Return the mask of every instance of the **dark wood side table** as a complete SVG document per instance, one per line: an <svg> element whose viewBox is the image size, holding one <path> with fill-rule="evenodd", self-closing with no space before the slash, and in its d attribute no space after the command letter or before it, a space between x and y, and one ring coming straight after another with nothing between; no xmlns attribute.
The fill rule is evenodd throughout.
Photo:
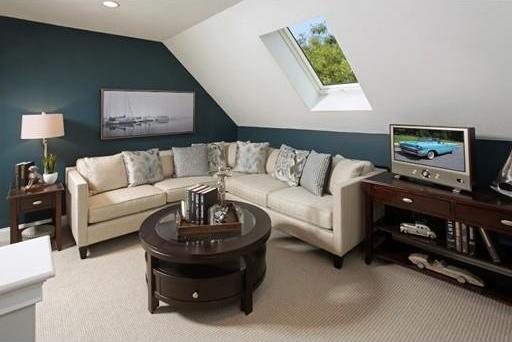
<svg viewBox="0 0 512 342"><path fill-rule="evenodd" d="M64 186L60 183L49 185L40 185L28 191L17 189L13 187L10 188L7 199L10 205L10 244L21 241L21 230L19 228L19 214L33 212L42 210L53 209L53 222L55 226L55 237L57 250L61 250L62 246L61 221L62 209L62 194L64 190Z"/></svg>

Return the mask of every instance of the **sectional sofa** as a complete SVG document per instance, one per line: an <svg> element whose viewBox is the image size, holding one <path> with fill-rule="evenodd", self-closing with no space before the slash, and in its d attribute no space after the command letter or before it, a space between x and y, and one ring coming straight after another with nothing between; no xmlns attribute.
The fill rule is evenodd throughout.
<svg viewBox="0 0 512 342"><path fill-rule="evenodd" d="M271 218L273 227L327 251L333 255L334 265L338 268L342 267L343 256L364 239L363 218L363 196L361 188L361 180L384 171L380 169L375 169L370 162L346 159L339 155L333 157L327 194L317 197L300 186L291 187L286 183L271 177L279 153L278 149L269 148L264 173L256 174L243 174L235 172L227 179L226 184L229 199L251 203L265 210ZM166 179L155 183L129 187L125 178L126 172L120 154L111 156L94 158L94 167L78 167L66 168L67 204L68 220L82 259L86 258L89 247L99 242L136 231L146 217L165 206L183 200L186 188L199 183L211 185L216 185L216 178L212 176L184 177L178 178L173 176L174 172L172 151L160 151L160 156ZM118 188L102 192L93 192L90 188L91 180L95 177L100 179L94 186L102 183L109 185L116 183ZM237 143L229 143L227 147L227 164L231 167L235 167ZM77 165L82 164L85 160L78 160Z"/></svg>

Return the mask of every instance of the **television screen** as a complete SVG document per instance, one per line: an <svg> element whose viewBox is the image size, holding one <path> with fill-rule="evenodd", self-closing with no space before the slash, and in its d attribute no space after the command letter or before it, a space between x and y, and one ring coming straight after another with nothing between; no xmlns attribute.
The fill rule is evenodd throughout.
<svg viewBox="0 0 512 342"><path fill-rule="evenodd" d="M435 128L427 127L402 126L392 126L393 152L393 157L394 161L418 164L430 167L461 172L466 172L465 131L461 129Z"/></svg>

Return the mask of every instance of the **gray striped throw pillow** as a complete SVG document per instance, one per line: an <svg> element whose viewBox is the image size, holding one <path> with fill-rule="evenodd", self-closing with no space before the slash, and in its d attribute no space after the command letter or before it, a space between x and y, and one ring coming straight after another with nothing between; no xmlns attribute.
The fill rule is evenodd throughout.
<svg viewBox="0 0 512 342"><path fill-rule="evenodd" d="M331 156L328 154L323 154L312 151L311 152L308 157L301 176L300 181L301 186L307 190L318 196L322 196L323 195L331 163Z"/></svg>

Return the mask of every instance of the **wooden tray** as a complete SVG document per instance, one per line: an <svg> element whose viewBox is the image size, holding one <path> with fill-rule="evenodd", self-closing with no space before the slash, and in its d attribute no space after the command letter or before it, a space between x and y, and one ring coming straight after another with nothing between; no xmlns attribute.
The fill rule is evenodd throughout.
<svg viewBox="0 0 512 342"><path fill-rule="evenodd" d="M219 239L223 239L233 237L240 236L241 232L241 222L234 222L212 225L199 225L191 224L186 222L177 227L177 233L178 241L205 240Z"/></svg>

